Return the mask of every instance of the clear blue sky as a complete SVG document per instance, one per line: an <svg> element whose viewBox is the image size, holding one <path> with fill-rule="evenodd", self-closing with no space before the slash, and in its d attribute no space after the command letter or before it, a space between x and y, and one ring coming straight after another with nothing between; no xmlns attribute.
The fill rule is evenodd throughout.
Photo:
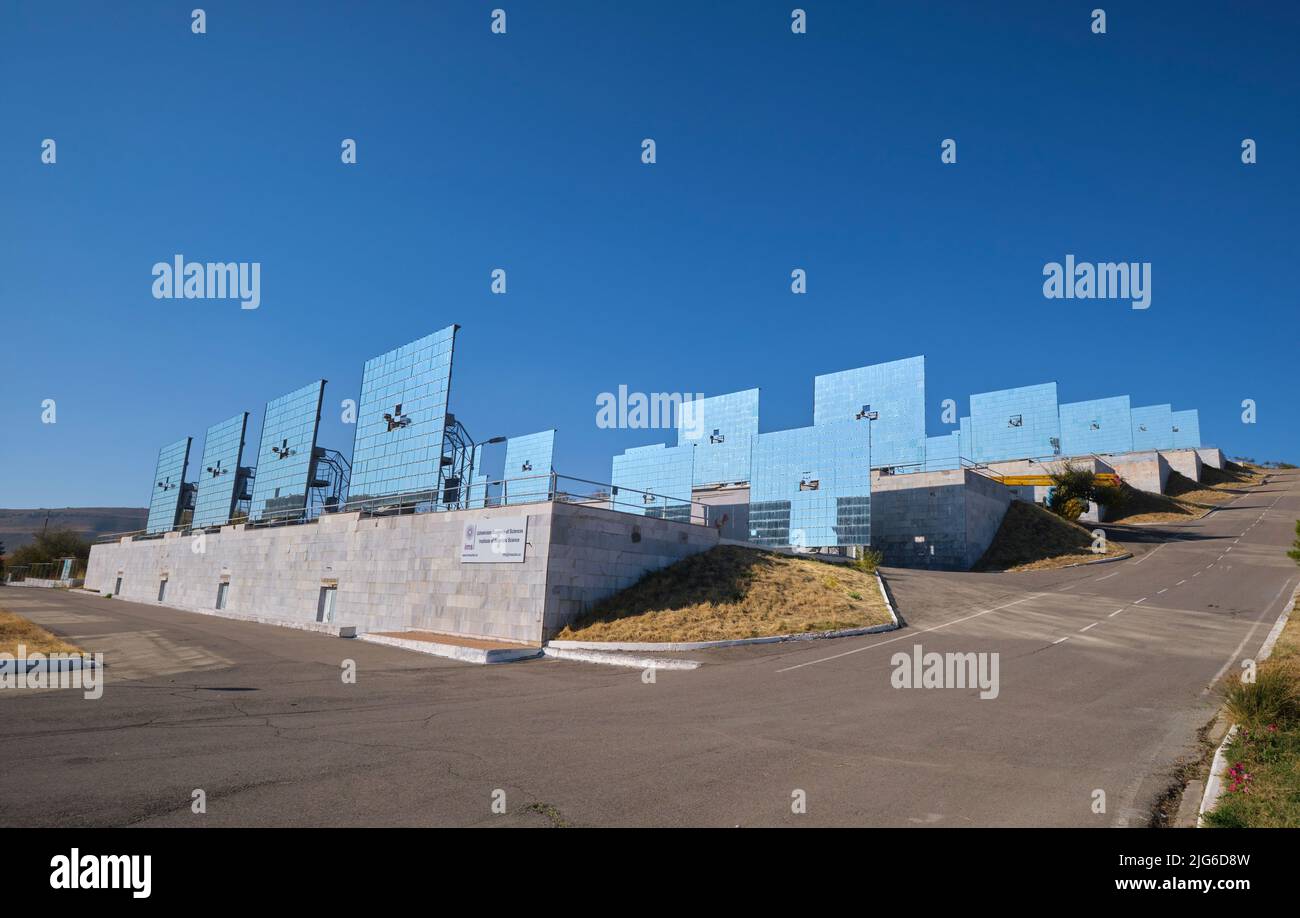
<svg viewBox="0 0 1300 918"><path fill-rule="evenodd" d="M339 423L338 401L358 394L363 360L453 322L460 324L451 406L479 439L557 427L557 469L605 482L613 453L666 438L657 430L597 430L595 396L618 389L716 393L761 386L763 431L811 424L814 374L925 353L930 435L942 433L940 401L1055 379L1063 401L1130 393L1135 403L1200 408L1203 439L1237 455L1298 461L1296 215L1300 210L1300 6L1290 3L987 2L807 2L808 35L790 34L790 3L511 2L297 4L193 3L2 3L0 21L0 506L145 505L157 448L248 408L254 448L264 402L322 376L329 380L321 444L351 452L353 428ZM1087 261L1151 261L1152 307L1137 312L1121 301L1044 300L1042 266L1071 253ZM233 300L154 300L150 267L179 253L200 261L260 261L262 307L243 312ZM489 271L508 269L508 294L490 294ZM489 33L492 7L508 10L507 35ZM1109 34L1091 34L1089 10L1103 5ZM940 164L940 140L958 140L958 164ZM208 34L191 34L189 10L206 8ZM358 140L358 165L340 163L342 138ZM793 267L808 270L809 293L789 292ZM1240 163L1244 137L1258 141L1258 165ZM1242 399L1257 400L1259 423L1240 423ZM57 165L40 163L42 139L57 140ZM657 164L639 162L644 137L658 142ZM57 400L57 424L40 423L45 398Z"/></svg>

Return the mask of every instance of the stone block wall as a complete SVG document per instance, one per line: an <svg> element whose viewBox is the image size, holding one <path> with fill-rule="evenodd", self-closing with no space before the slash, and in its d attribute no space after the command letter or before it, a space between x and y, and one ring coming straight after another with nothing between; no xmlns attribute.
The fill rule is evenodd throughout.
<svg viewBox="0 0 1300 918"><path fill-rule="evenodd" d="M581 505L556 504L552 523L543 632L548 638L588 610L597 601L633 584L648 572L713 547L719 543L719 535L715 527L686 524Z"/></svg>
<svg viewBox="0 0 1300 918"><path fill-rule="evenodd" d="M94 545L86 577L87 589L113 593L120 576L122 599L157 603L161 581L167 580L163 605L206 611L215 609L220 584L227 583L225 611L299 622L316 621L322 587L336 587L333 622L354 625L359 632L425 630L457 635L534 643L544 640L597 600L632 583L646 572L717 544L717 531L704 527L567 504L538 503L510 507L368 518L356 513L331 514L309 524L261 528L228 526L200 537L170 533L160 538ZM460 544L465 523L526 515L527 543L524 562L461 563Z"/></svg>
<svg viewBox="0 0 1300 918"><path fill-rule="evenodd" d="M1013 497L1010 490L987 477L966 469L953 469L901 475L872 475L871 543L889 565L947 570L967 570L981 557L993 538Z"/></svg>

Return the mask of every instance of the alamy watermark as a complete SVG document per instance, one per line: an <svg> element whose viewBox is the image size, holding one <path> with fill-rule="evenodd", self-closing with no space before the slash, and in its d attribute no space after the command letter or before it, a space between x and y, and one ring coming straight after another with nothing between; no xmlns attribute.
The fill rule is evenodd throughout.
<svg viewBox="0 0 1300 918"><path fill-rule="evenodd" d="M260 307L260 262L235 262L221 263L186 262L183 255L175 254L171 263L159 262L154 264L152 272L155 279L151 289L155 299L239 299L242 309L251 310Z"/></svg>
<svg viewBox="0 0 1300 918"><path fill-rule="evenodd" d="M85 700L98 700L103 694L102 670L104 661L102 651L92 654L27 652L25 644L18 644L16 654L0 651L0 689L82 689Z"/></svg>
<svg viewBox="0 0 1300 918"><path fill-rule="evenodd" d="M1150 262L1093 263L1076 261L1074 254L1066 254L1064 263L1048 261L1043 268L1043 295L1049 299L1130 299L1133 309L1148 309L1151 303L1152 283Z"/></svg>
<svg viewBox="0 0 1300 918"><path fill-rule="evenodd" d="M679 429L684 440L701 440L706 430L703 406L704 393L647 393L629 390L626 385L620 385L617 392L600 392L596 398L596 426L601 429Z"/></svg>
<svg viewBox="0 0 1300 918"><path fill-rule="evenodd" d="M984 700L996 699L1000 691L999 677L1000 655L996 652L937 653L923 651L922 645L915 644L910 655L902 650L891 657L891 664L894 668L891 677L891 686L900 689L917 688L980 689L979 697Z"/></svg>

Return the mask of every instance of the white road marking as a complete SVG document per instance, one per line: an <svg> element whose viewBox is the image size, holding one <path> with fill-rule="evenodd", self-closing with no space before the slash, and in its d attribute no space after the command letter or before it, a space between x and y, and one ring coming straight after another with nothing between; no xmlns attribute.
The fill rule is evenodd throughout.
<svg viewBox="0 0 1300 918"><path fill-rule="evenodd" d="M834 660L901 640L912 638L913 636L931 632L1035 599L1051 595L1049 592L1038 593L995 607L990 608L964 617L913 632L909 630L902 635L862 647L829 656L783 668L775 672L781 673L828 661Z"/></svg>
<svg viewBox="0 0 1300 918"><path fill-rule="evenodd" d="M1148 598L1144 597L1134 602L1134 605L1139 604L1143 602Z"/></svg>
<svg viewBox="0 0 1300 918"><path fill-rule="evenodd" d="M1108 615L1108 617L1113 617L1119 614L1124 611L1122 607L1121 609L1116 610Z"/></svg>
<svg viewBox="0 0 1300 918"><path fill-rule="evenodd" d="M1194 577L1199 576L1202 571L1196 571L1192 576Z"/></svg>
<svg viewBox="0 0 1300 918"><path fill-rule="evenodd" d="M1163 543L1155 549L1144 555L1133 563L1139 564L1156 553L1168 543Z"/></svg>
<svg viewBox="0 0 1300 918"><path fill-rule="evenodd" d="M1157 592L1157 595L1162 594L1165 592L1167 592L1167 588L1163 589L1162 589Z"/></svg>
<svg viewBox="0 0 1300 918"><path fill-rule="evenodd" d="M1092 628L1097 626L1100 622L1093 622L1093 623L1079 630L1080 633L1086 632Z"/></svg>
<svg viewBox="0 0 1300 918"><path fill-rule="evenodd" d="M1268 611L1273 605L1284 593L1291 584L1291 580L1288 578L1276 595L1265 607L1260 617L1256 620L1229 657L1201 693L1202 696L1210 692L1219 680L1233 664L1244 647L1253 635L1256 629Z"/></svg>
<svg viewBox="0 0 1300 918"><path fill-rule="evenodd" d="M1186 579L1177 582L1176 586L1181 585L1187 582Z"/></svg>
<svg viewBox="0 0 1300 918"><path fill-rule="evenodd" d="M1111 578L1112 577L1117 576L1122 572L1118 571L1117 572L1109 574L1105 576L1097 578L1095 582Z"/></svg>
<svg viewBox="0 0 1300 918"><path fill-rule="evenodd" d="M1055 645L1062 643L1065 641L1069 640L1069 636L1066 636L1052 642L1054 646Z"/></svg>

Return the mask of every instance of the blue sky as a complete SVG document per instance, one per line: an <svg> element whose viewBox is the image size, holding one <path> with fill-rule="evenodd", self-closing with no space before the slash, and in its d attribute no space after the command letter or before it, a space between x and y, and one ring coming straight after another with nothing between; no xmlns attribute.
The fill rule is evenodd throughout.
<svg viewBox="0 0 1300 918"><path fill-rule="evenodd" d="M606 482L614 452L666 439L659 430L598 430L595 399L603 390L719 393L761 386L763 431L811 424L813 375L925 353L930 435L944 433L939 402L989 390L1056 380L1063 401L1130 393L1134 403L1199 407L1204 441L1241 456L1297 461L1295 219L1300 203L1300 11L1291 3L806 2L808 35L790 33L790 3L474 2L390 4L206 3L208 34L190 33L190 3L0 3L0 506L145 505L157 449L247 408L255 447L263 403L319 377L329 379L320 443L350 452L354 428L339 421L338 401L357 397L363 360L452 323L460 323L451 406L478 439L555 428L558 471ZM151 266L178 253L199 261L260 261L262 306L242 311L236 301L153 299ZM1086 261L1151 261L1152 307L1142 312L1119 300L1045 300L1042 267L1069 254ZM490 34L492 7L507 9L507 35ZM808 270L808 294L790 293L790 270ZM508 294L491 294L489 271L507 269ZM1090 32L1089 10L1107 9L1107 35ZM357 139L358 164L340 163L341 139ZM957 139L958 163L940 164L941 139ZM1258 164L1240 163L1245 137L1258 141ZM57 164L40 163L42 139L57 140ZM1258 424L1241 424L1242 399L1257 401ZM656 139L658 163L640 163L644 137ZM56 399L57 424L41 423L41 402Z"/></svg>

